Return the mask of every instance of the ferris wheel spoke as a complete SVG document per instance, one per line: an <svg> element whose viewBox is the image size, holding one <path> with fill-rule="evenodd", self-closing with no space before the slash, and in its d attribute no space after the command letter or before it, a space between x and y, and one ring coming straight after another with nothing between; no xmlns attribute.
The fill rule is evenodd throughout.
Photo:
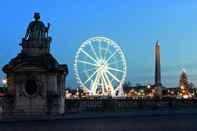
<svg viewBox="0 0 197 131"><path fill-rule="evenodd" d="M97 69L88 79L84 82L85 84L91 80L94 75L99 71Z"/></svg>
<svg viewBox="0 0 197 131"><path fill-rule="evenodd" d="M79 72L80 74L83 73L87 73L91 71L95 70L95 68L92 68Z"/></svg>
<svg viewBox="0 0 197 131"><path fill-rule="evenodd" d="M122 71L122 70L111 67L108 67L109 70L112 70L118 72L124 73L124 71Z"/></svg>
<svg viewBox="0 0 197 131"><path fill-rule="evenodd" d="M101 41L99 41L99 57L102 59L103 58L102 53L101 45Z"/></svg>
<svg viewBox="0 0 197 131"><path fill-rule="evenodd" d="M101 73L101 83L103 92L104 94L105 90L106 84L103 78L103 75Z"/></svg>
<svg viewBox="0 0 197 131"><path fill-rule="evenodd" d="M103 86L104 90L108 85L103 73L101 75L103 81L104 87Z"/></svg>
<svg viewBox="0 0 197 131"><path fill-rule="evenodd" d="M85 64L91 65L94 66L98 66L96 64L85 61L81 60L78 60L78 62Z"/></svg>
<svg viewBox="0 0 197 131"><path fill-rule="evenodd" d="M82 49L80 50L88 57L96 63L97 62L96 59L91 56L85 51Z"/></svg>
<svg viewBox="0 0 197 131"><path fill-rule="evenodd" d="M111 89L113 88L112 84L107 74L105 72L104 75L105 79L106 77L107 82Z"/></svg>
<svg viewBox="0 0 197 131"><path fill-rule="evenodd" d="M111 73L112 72L107 71L107 72L112 78L118 82L120 82L120 81L116 76Z"/></svg>
<svg viewBox="0 0 197 131"><path fill-rule="evenodd" d="M108 57L107 62L109 62L112 57L119 51L115 50L115 53L114 51L110 57Z"/></svg>
<svg viewBox="0 0 197 131"><path fill-rule="evenodd" d="M107 53L109 49L110 45L109 47L109 44L107 44L107 49L106 47L105 52L104 59L106 59Z"/></svg>
<svg viewBox="0 0 197 131"><path fill-rule="evenodd" d="M113 65L121 63L121 61L117 61L113 62L108 62L108 65Z"/></svg>
<svg viewBox="0 0 197 131"><path fill-rule="evenodd" d="M90 42L89 45L91 49L97 60L99 59L99 58L94 48Z"/></svg>
<svg viewBox="0 0 197 131"><path fill-rule="evenodd" d="M100 77L100 73L97 73L95 79L94 79L92 87L91 87L94 93L96 94L96 90L98 85L98 81Z"/></svg>
<svg viewBox="0 0 197 131"><path fill-rule="evenodd" d="M85 74L88 79L89 77L89 75L86 71Z"/></svg>

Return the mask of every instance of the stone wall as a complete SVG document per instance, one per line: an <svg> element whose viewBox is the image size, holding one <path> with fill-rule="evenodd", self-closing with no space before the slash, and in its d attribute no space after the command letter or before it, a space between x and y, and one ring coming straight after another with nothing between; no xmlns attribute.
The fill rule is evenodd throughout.
<svg viewBox="0 0 197 131"><path fill-rule="evenodd" d="M4 96L6 97L0 97L0 118L8 117L13 115L12 109L14 108L14 98L12 97L8 97Z"/></svg>
<svg viewBox="0 0 197 131"><path fill-rule="evenodd" d="M65 112L78 112L97 111L126 111L141 110L145 110L170 109L174 109L193 108L197 108L197 100L179 100L175 99L163 100L140 100L122 99L79 99L68 99L66 100L65 101Z"/></svg>

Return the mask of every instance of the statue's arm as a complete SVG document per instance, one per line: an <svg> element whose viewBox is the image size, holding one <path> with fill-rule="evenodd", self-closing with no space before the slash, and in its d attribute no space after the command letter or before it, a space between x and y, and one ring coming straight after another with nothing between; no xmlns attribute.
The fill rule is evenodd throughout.
<svg viewBox="0 0 197 131"><path fill-rule="evenodd" d="M42 28L43 30L43 32L48 32L50 27L50 23L47 23L47 28L42 22L42 26L40 26L44 28Z"/></svg>
<svg viewBox="0 0 197 131"><path fill-rule="evenodd" d="M48 36L49 29L50 27L50 23L47 23L46 32L47 38Z"/></svg>
<svg viewBox="0 0 197 131"><path fill-rule="evenodd" d="M26 29L25 39L27 39L29 35L32 25L32 21L28 26L27 31Z"/></svg>
<svg viewBox="0 0 197 131"><path fill-rule="evenodd" d="M47 26L47 32L48 32L50 27L50 23L48 23Z"/></svg>

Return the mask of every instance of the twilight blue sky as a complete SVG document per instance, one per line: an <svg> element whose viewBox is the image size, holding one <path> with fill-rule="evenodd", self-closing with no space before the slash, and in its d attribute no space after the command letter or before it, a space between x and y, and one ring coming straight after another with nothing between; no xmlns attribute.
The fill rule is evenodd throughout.
<svg viewBox="0 0 197 131"><path fill-rule="evenodd" d="M120 45L124 52L128 62L128 75L127 79L133 84L140 83L153 83L154 67L154 43L159 40L161 47L162 80L164 85L171 86L177 85L180 73L183 67L188 73L189 78L192 82L197 83L197 4L197 0L3 0L0 4L1 19L0 24L0 47L1 51L0 56L0 68L4 65L20 51L20 47L18 45L25 33L26 28L28 24L32 19L32 16L35 11L41 13L41 18L45 23L50 22L51 26L50 34L53 38L52 47L52 52L59 62L68 64L70 72L67 79L69 86L77 86L73 77L73 67L74 57L77 50L82 42L87 39L94 36L105 36L115 41ZM3 78L3 74L1 70L0 75Z"/></svg>

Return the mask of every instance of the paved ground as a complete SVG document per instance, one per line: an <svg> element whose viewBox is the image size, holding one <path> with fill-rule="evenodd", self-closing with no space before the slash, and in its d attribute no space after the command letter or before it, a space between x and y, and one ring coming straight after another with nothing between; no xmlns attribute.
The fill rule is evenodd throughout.
<svg viewBox="0 0 197 131"><path fill-rule="evenodd" d="M79 114L71 115L76 117L71 117L64 119L47 120L31 121L33 120L25 121L23 120L19 121L1 122L0 125L0 131L197 131L197 115L195 111L187 112L185 113L181 112L172 114L168 113L151 114L150 112L145 114L141 113L141 115L135 115L131 113L120 113L120 116L116 113L88 113L80 115ZM85 118L83 117L78 117L80 116L90 116Z"/></svg>

